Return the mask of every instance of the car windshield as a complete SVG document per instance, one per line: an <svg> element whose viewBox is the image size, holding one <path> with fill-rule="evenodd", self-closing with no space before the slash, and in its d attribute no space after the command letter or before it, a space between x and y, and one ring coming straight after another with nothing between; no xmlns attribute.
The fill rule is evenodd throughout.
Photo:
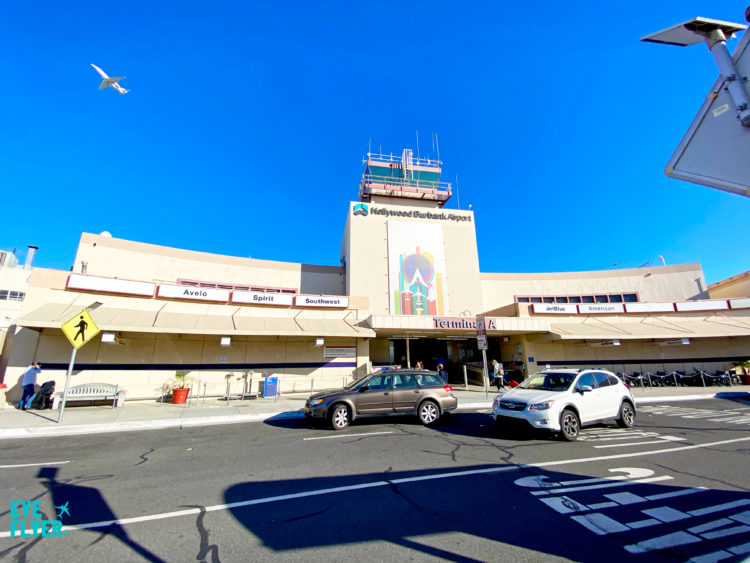
<svg viewBox="0 0 750 563"><path fill-rule="evenodd" d="M369 379L372 374L368 374L352 382L345 386L345 389L349 390L353 390L359 387L364 382Z"/></svg>
<svg viewBox="0 0 750 563"><path fill-rule="evenodd" d="M565 373L539 373L529 378L519 385L520 388L527 389L534 389L550 391L564 391L568 389L575 378L575 374Z"/></svg>

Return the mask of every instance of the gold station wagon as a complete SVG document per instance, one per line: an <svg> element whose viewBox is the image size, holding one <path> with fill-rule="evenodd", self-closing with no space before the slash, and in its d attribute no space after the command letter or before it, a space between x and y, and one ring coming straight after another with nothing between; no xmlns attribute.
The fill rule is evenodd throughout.
<svg viewBox="0 0 750 563"><path fill-rule="evenodd" d="M341 430L347 427L352 420L363 416L377 416L401 414L416 414L424 425L429 425L441 417L444 413L457 408L457 400L453 393L453 389L435 372L426 370L390 369L372 373L342 389L314 394L306 401L304 412L306 416L313 419L326 420L334 430Z"/></svg>

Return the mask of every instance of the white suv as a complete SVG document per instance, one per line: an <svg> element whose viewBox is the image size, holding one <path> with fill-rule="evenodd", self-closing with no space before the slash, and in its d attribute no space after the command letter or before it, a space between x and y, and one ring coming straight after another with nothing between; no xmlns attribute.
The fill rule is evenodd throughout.
<svg viewBox="0 0 750 563"><path fill-rule="evenodd" d="M576 441L581 426L615 418L620 426L626 428L632 427L635 421L635 402L628 386L609 371L598 369L554 369L543 371L531 376L517 387L497 396L493 402L492 417L504 429L516 422L525 422L533 428L559 432L566 441Z"/></svg>

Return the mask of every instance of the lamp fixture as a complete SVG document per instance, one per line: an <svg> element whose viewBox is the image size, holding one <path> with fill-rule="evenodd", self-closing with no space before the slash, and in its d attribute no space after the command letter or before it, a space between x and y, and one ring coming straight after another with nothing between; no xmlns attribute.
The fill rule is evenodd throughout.
<svg viewBox="0 0 750 563"><path fill-rule="evenodd" d="M683 345L689 345L690 343L690 339L688 338L682 338L680 339L675 339L663 341L659 341L658 343L660 346Z"/></svg>
<svg viewBox="0 0 750 563"><path fill-rule="evenodd" d="M111 332L102 332L101 337L101 342L104 343L116 343L116 337L115 333Z"/></svg>
<svg viewBox="0 0 750 563"><path fill-rule="evenodd" d="M614 339L610 340L591 342L587 343L588 346L597 347L620 346L620 339Z"/></svg>
<svg viewBox="0 0 750 563"><path fill-rule="evenodd" d="M220 338L220 346L225 347L230 347L231 345L231 337L227 336L225 336Z"/></svg>
<svg viewBox="0 0 750 563"><path fill-rule="evenodd" d="M315 341L315 346L319 347L324 345L325 342L323 337L317 337Z"/></svg>

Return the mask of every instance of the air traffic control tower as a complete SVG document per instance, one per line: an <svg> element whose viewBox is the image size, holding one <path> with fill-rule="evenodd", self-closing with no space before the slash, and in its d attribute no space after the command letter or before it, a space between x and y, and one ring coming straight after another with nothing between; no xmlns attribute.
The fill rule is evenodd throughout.
<svg viewBox="0 0 750 563"><path fill-rule="evenodd" d="M473 211L444 208L452 195L450 183L440 181L441 161L416 157L407 149L399 156L368 153L360 186L358 201L350 203L340 259L346 271L346 287L348 295L366 295L370 297L370 309L373 315L404 316L472 316L483 312L475 227Z"/></svg>

